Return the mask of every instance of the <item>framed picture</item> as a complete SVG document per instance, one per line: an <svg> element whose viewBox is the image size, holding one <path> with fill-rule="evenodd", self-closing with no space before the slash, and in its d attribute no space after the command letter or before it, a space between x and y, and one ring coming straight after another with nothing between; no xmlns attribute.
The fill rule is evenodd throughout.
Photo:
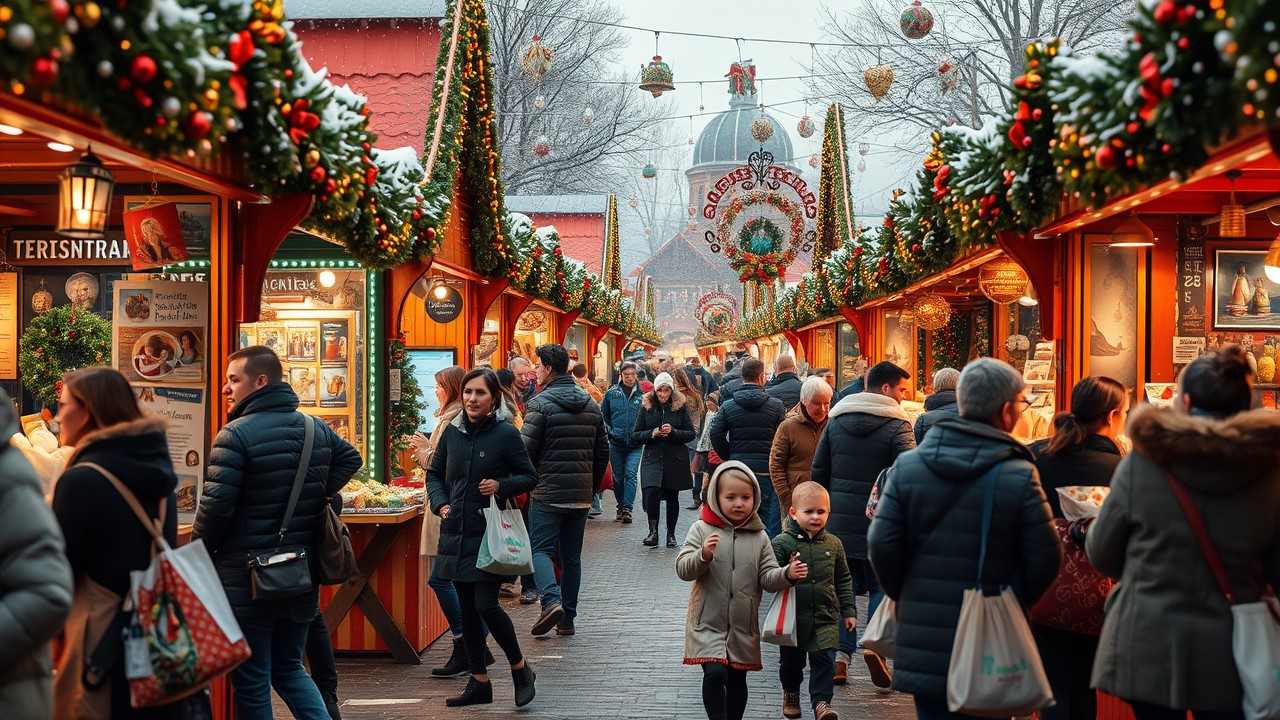
<svg viewBox="0 0 1280 720"><path fill-rule="evenodd" d="M258 325L257 330L257 344L269 348L280 357L286 357L288 338L287 329L280 325Z"/></svg>
<svg viewBox="0 0 1280 720"><path fill-rule="evenodd" d="M1280 300L1280 286L1267 278L1263 265L1266 250L1249 250L1218 248L1213 251L1214 274L1213 291L1213 329L1234 330L1280 330L1280 314L1277 310L1277 304Z"/></svg>
<svg viewBox="0 0 1280 720"><path fill-rule="evenodd" d="M346 407L348 403L348 392L349 380L347 367L323 367L320 372L320 381L319 394L321 407Z"/></svg>
<svg viewBox="0 0 1280 720"><path fill-rule="evenodd" d="M1087 352L1085 373L1095 375L1102 375L1115 379L1131 392L1141 389L1140 369L1145 364L1145 308L1147 250L1143 248L1111 248L1109 235L1085 235L1084 315L1090 323L1082 327L1081 345Z"/></svg>
<svg viewBox="0 0 1280 720"><path fill-rule="evenodd" d="M327 365L344 365L348 364L349 351L348 323L344 321L328 321L321 324L321 363Z"/></svg>
<svg viewBox="0 0 1280 720"><path fill-rule="evenodd" d="M316 384L317 374L313 367L304 365L300 366L291 366L288 371L289 383L298 397L300 405L314 406L316 404L317 392Z"/></svg>
<svg viewBox="0 0 1280 720"><path fill-rule="evenodd" d="M456 364L456 351L448 348L419 348L407 350L425 407L420 419L419 431L429 435L434 429L436 422L435 414L440 408L435 392L435 375L438 371Z"/></svg>
<svg viewBox="0 0 1280 720"><path fill-rule="evenodd" d="M219 231L215 199L208 196L198 195L166 196L153 197L145 196L125 196L124 205L126 211L142 208L151 203L161 202L172 205L171 209L164 211L176 214L176 226L172 235L166 230L166 242L178 242L185 250L186 258L208 259L210 255L211 240Z"/></svg>
<svg viewBox="0 0 1280 720"><path fill-rule="evenodd" d="M287 359L292 362L316 362L318 343L316 326L312 324L296 324L290 323L287 327L288 334Z"/></svg>

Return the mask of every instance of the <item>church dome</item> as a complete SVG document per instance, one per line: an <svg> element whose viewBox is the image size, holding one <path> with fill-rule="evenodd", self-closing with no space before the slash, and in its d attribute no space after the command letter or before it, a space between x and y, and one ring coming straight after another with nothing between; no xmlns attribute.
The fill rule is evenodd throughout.
<svg viewBox="0 0 1280 720"><path fill-rule="evenodd" d="M714 117L702 132L694 147L693 165L716 164L742 165L747 163L750 154L761 148L762 144L751 135L751 123L761 116L756 97L753 93L749 95L733 95L730 104L730 109ZM777 120L765 112L764 116L773 127L773 134L763 145L763 149L773 154L774 160L778 165L792 164L794 156L793 146L786 128Z"/></svg>

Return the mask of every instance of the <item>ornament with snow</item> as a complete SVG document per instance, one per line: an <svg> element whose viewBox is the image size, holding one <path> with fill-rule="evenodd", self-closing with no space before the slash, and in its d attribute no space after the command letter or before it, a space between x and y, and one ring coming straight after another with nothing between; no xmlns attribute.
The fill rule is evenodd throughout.
<svg viewBox="0 0 1280 720"><path fill-rule="evenodd" d="M549 46L542 42L539 35L534 35L530 43L521 50L522 58L522 66L525 73L535 83L539 82L547 73L554 57L554 53Z"/></svg>
<svg viewBox="0 0 1280 720"><path fill-rule="evenodd" d="M816 131L816 124L811 120L810 116L806 114L799 121L797 125L797 132L801 138L808 138L814 135Z"/></svg>
<svg viewBox="0 0 1280 720"><path fill-rule="evenodd" d="M582 119L585 124L591 124L595 118L595 114L593 110L589 105L583 111Z"/></svg>
<svg viewBox="0 0 1280 720"><path fill-rule="evenodd" d="M534 155L540 158L544 158L548 156L552 150L548 138L544 135L540 135L535 141L532 148Z"/></svg>
<svg viewBox="0 0 1280 720"><path fill-rule="evenodd" d="M820 164L820 159L818 155L814 154L809 158L809 164L811 168L818 168Z"/></svg>
<svg viewBox="0 0 1280 720"><path fill-rule="evenodd" d="M916 40L924 38L932 29L934 22L931 12L926 8L922 6L921 0L914 0L911 6L902 12L900 26L904 35L909 39Z"/></svg>
<svg viewBox="0 0 1280 720"><path fill-rule="evenodd" d="M772 137L774 130L771 122L766 117L760 117L753 121L750 128L753 136L759 143L764 143Z"/></svg>
<svg viewBox="0 0 1280 720"><path fill-rule="evenodd" d="M657 172L657 168L651 163L647 163L642 170L642 177L645 179L652 179L656 178Z"/></svg>
<svg viewBox="0 0 1280 720"><path fill-rule="evenodd" d="M641 81L639 85L640 89L650 92L654 98L659 98L665 91L672 91L676 88L673 83L673 72L668 64L662 61L662 56L655 55L649 64L641 68Z"/></svg>

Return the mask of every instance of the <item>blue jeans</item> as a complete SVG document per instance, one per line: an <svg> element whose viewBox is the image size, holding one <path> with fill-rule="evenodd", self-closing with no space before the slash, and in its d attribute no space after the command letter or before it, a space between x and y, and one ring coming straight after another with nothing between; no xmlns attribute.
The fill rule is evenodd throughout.
<svg viewBox="0 0 1280 720"><path fill-rule="evenodd" d="M317 686L303 668L303 655L311 621L298 621L287 618L246 618L238 620L252 654L248 660L232 671L231 677L235 693L236 716L238 720L269 720L273 717L271 694L273 687L284 701L295 718L302 720L327 720L329 715Z"/></svg>
<svg viewBox="0 0 1280 720"><path fill-rule="evenodd" d="M757 478L761 487L761 503L758 512L761 520L765 526L767 534L771 538L778 536L782 531L782 523L778 499L772 483L767 474L762 476L757 473Z"/></svg>
<svg viewBox="0 0 1280 720"><path fill-rule="evenodd" d="M555 507L534 499L531 503L531 525L530 532L535 576L543 610L560 603L564 610L564 624L572 623L575 617L582 573L581 557L588 510ZM558 551L562 580L557 583L552 556Z"/></svg>
<svg viewBox="0 0 1280 720"><path fill-rule="evenodd" d="M644 448L620 447L614 442L610 447L610 453L614 490L619 512L632 512L637 490L637 478L640 462Z"/></svg>
<svg viewBox="0 0 1280 720"><path fill-rule="evenodd" d="M865 628L870 618L874 613L883 599L884 594L875 575L869 560L849 558L848 563L852 577L855 596L866 593L869 597L867 620L859 619L858 627ZM838 647L839 651L851 656L856 654L858 640L857 631L851 632L847 631L842 622L839 627L839 640Z"/></svg>
<svg viewBox="0 0 1280 720"><path fill-rule="evenodd" d="M452 636L456 639L462 637L462 612L457 592L453 581L440 578L437 572L438 564L434 558L428 584L434 592L442 612L446 618ZM486 638L488 634L487 627L483 627Z"/></svg>

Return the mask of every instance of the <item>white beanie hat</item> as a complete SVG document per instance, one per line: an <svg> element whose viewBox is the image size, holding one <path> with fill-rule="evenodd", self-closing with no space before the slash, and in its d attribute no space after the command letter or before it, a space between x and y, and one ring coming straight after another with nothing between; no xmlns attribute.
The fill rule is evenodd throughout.
<svg viewBox="0 0 1280 720"><path fill-rule="evenodd" d="M666 372L662 372L654 380L653 385L655 389L664 385L671 387L674 391L674 382L672 376Z"/></svg>

